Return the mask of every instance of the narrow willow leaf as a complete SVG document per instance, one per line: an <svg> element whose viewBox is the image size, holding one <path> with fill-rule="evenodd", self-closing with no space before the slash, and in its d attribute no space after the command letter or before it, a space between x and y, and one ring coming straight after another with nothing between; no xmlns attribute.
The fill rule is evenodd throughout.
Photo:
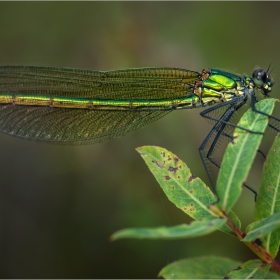
<svg viewBox="0 0 280 280"><path fill-rule="evenodd" d="M152 146L144 146L136 149L140 154L157 180L163 190L169 199L171 201L179 208L191 217L195 219L199 219L212 216L217 217L215 214L208 209L208 205L215 202L216 198L208 186L207 186L197 177L192 174L186 164L180 160L177 156L163 148Z"/></svg>
<svg viewBox="0 0 280 280"><path fill-rule="evenodd" d="M137 148L137 149L152 173L165 193L169 200L191 217L197 220L205 218L218 217L208 207L208 205L213 203L217 200L215 196L208 186L197 177L192 174L186 164L175 155L164 148L153 146L145 146ZM232 211L228 214L235 224L240 228L240 222L237 216ZM227 225L224 225L220 230L235 236L235 235Z"/></svg>
<svg viewBox="0 0 280 280"><path fill-rule="evenodd" d="M226 276L226 279L264 279L270 268L270 264L265 264L260 260L251 260L246 262L231 272Z"/></svg>
<svg viewBox="0 0 280 280"><path fill-rule="evenodd" d="M237 128L234 132L234 137L233 141L229 143L224 156L217 182L217 193L220 199L219 206L221 210L228 212L236 202L241 193L243 184L247 177L262 138L262 134L250 133ZM256 113L249 109L242 117L237 125L252 131L263 133L268 123L268 119L266 116ZM265 99L256 104L257 109L268 114L272 113L276 99Z"/></svg>
<svg viewBox="0 0 280 280"><path fill-rule="evenodd" d="M245 238L241 241L247 242L254 241L255 239L263 237L268 234L274 231L280 227L280 212L279 212L264 219L260 221L255 222L249 225L248 226L246 230L247 233Z"/></svg>
<svg viewBox="0 0 280 280"><path fill-rule="evenodd" d="M170 239L187 238L191 238L200 236L208 234L213 232L221 227L226 223L226 219L214 218L210 218L201 220L197 221L194 221L189 224L184 224L176 226L170 227L146 228L135 228L125 229L118 231L112 235L111 240L114 240L124 238L129 238L162 239Z"/></svg>
<svg viewBox="0 0 280 280"><path fill-rule="evenodd" d="M254 220L256 221L264 219L274 214L280 212L280 136L278 133L271 148L264 164L262 181L261 186L258 193L258 197L256 205L255 215ZM263 242L266 248L266 251L270 253L274 257L276 256L279 248L280 242L280 229L279 229L269 234L263 238Z"/></svg>
<svg viewBox="0 0 280 280"><path fill-rule="evenodd" d="M172 263L166 266L160 271L158 276L167 279L221 279L232 270L239 266L241 263L224 257L210 256L204 256L202 257L192 258L180 260Z"/></svg>

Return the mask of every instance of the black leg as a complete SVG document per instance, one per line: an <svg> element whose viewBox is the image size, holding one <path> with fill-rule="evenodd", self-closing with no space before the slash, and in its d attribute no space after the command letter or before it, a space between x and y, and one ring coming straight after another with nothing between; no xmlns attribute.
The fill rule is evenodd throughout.
<svg viewBox="0 0 280 280"><path fill-rule="evenodd" d="M260 150L258 148L257 152L261 154L264 158L265 159L266 159L266 155Z"/></svg>
<svg viewBox="0 0 280 280"><path fill-rule="evenodd" d="M216 110L224 107L230 105L230 107L229 108L237 106L235 105L238 104L243 104L238 108L240 108L246 103L247 99L248 98L241 97L243 98L238 98L231 100L227 102L220 103L203 111L199 114L203 117L208 119L213 120L219 123L224 123L225 125L229 125L235 128L238 128L250 133L260 134L264 134L263 133L249 130L243 127L241 127L231 122L225 118L224 120L220 118L219 119L211 116L209 114L214 111Z"/></svg>
<svg viewBox="0 0 280 280"><path fill-rule="evenodd" d="M233 138L234 137L224 132L224 130L229 122L231 125L230 120L234 114L235 113L246 103L246 100L243 100L243 101L237 104L233 104L228 108L227 109L211 130L202 143L199 149L199 152L204 166L208 176L213 189L215 192L215 184L208 166L207 164L207 160L208 160L214 165L219 168L220 168L220 164L219 164L212 158L213 156L215 147L221 137L224 136L229 138L232 140ZM255 195L255 202L257 198L257 194L256 191L244 183L243 186L252 191ZM204 152L204 151L206 147L209 143L210 145L205 157ZM260 150L259 152L263 155L264 155ZM209 111L209 109L207 113L211 112ZM213 138L214 134L215 136L213 140ZM204 116L204 114L200 115ZM237 127L239 126L234 126Z"/></svg>
<svg viewBox="0 0 280 280"><path fill-rule="evenodd" d="M255 105L257 102L256 98L254 94L254 92L253 92L250 94L251 98L251 107L253 111L262 115L269 117L269 119L276 120L274 121L280 122L280 119L273 116L265 113L256 109ZM279 133L280 131L279 129L278 129L274 126L272 124L268 124L269 127L273 129Z"/></svg>
<svg viewBox="0 0 280 280"><path fill-rule="evenodd" d="M245 183L243 183L243 186L247 188L249 190L254 193L255 197L255 203L257 200L257 195L258 195L256 191Z"/></svg>
<svg viewBox="0 0 280 280"><path fill-rule="evenodd" d="M201 145L199 149L199 152L204 166L208 176L213 189L215 189L215 184L211 175L206 159L207 159L213 164L219 168L220 166L219 164L212 159L213 152L216 145L221 136L223 136L223 132L226 126L226 124L224 121L228 122L231 117L234 113L235 112L234 105L231 105L224 113L221 117L220 119L214 126L204 140ZM204 152L204 151L206 147L209 143L210 144L210 148L208 150L205 157Z"/></svg>
<svg viewBox="0 0 280 280"><path fill-rule="evenodd" d="M215 192L215 184L208 166L206 161L208 160L216 167L220 168L220 164L216 162L213 158L214 151L217 144L221 137L224 136L233 139L233 136L229 135L224 131L227 125L244 130L251 133L264 134L259 132L249 130L234 124L230 122L231 118L237 110L241 108L246 102L248 98L240 98L228 102L220 103L201 112L201 116L208 119L216 121L216 123L204 140L201 145L199 149L200 156L208 176L213 189ZM254 112L261 114L279 122L280 122L280 119L265 113L256 109L255 105L257 101L254 94L255 93L251 93L251 107ZM224 107L225 106L229 106L220 118L215 118L209 115L211 113L216 110ZM252 191L255 195L255 202L257 198L257 192L245 183L244 182L243 186ZM268 124L268 126L279 133L280 131L278 128L271 124ZM210 145L205 157L205 150L208 144ZM259 150L257 151L265 158L267 157Z"/></svg>

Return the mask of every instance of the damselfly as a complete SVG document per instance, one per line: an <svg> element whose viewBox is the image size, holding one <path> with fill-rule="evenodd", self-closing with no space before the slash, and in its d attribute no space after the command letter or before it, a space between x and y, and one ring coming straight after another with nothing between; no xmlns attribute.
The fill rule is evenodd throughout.
<svg viewBox="0 0 280 280"><path fill-rule="evenodd" d="M97 143L121 136L143 127L175 110L188 109L211 106L200 113L202 117L215 120L216 123L200 147L199 151L212 185L214 184L206 163L207 158L219 168L219 164L212 159L214 147L221 136L232 137L225 132L226 125L237 127L230 121L234 113L244 105L249 97L251 98L251 107L255 112L266 115L255 108L256 99L255 94L256 89L262 90L264 96L268 96L273 86L269 73L262 68L258 68L254 70L252 77L235 74L215 69L205 69L201 72L197 72L178 68L140 68L112 71L95 71L65 68L32 67L18 66L1 66L0 71L0 131L9 134L24 138L70 144ZM217 119L212 116L213 112L222 107L226 108L222 116ZM205 153L206 146L210 148ZM278 121L275 117L269 116Z"/></svg>

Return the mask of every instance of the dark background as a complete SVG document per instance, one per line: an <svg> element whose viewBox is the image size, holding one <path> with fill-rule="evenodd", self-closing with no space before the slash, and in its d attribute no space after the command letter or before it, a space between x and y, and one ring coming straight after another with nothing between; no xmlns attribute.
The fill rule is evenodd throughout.
<svg viewBox="0 0 280 280"><path fill-rule="evenodd" d="M176 241L124 240L109 243L109 236L117 230L128 227L150 227L174 225L189 221L188 217L168 201L135 149L143 145L157 145L169 149L186 162L193 172L209 183L199 157L198 148L212 125L201 118L198 109L173 113L145 128L124 137L101 144L84 146L56 146L23 140L0 133L0 278L155 278L162 267L177 259L208 254L214 254L244 261L256 257L243 245L233 238L219 232L200 238ZM273 2L105 2L37 2L0 2L0 65L27 65L82 68L101 70L110 70L134 67L159 67L163 66L178 67L199 71L206 67L219 68L250 75L256 66L268 67L272 63L275 85L272 97L278 97L280 35L280 3ZM254 208L254 196L245 189L234 211L240 216L244 229L252 220ZM262 169L263 159L257 156L254 168L248 181L249 185L258 188ZM267 152L274 136L271 132L263 145L263 151Z"/></svg>

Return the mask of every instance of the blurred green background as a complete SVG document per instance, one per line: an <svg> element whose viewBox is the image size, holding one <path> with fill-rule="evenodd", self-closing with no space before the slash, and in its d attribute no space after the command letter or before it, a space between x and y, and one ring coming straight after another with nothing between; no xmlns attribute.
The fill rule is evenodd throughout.
<svg viewBox="0 0 280 280"><path fill-rule="evenodd" d="M143 145L157 145L169 149L185 161L194 173L209 183L199 157L198 148L212 125L200 117L198 109L173 113L141 130L121 138L101 144L85 146L57 146L18 139L0 133L0 278L155 278L162 267L177 259L205 254L214 254L244 261L255 257L248 249L233 238L219 232L200 238L176 241L123 240L109 243L109 236L117 230L128 227L150 227L174 225L189 221L188 217L168 201L135 149ZM0 65L28 65L81 68L99 70L110 70L134 67L159 67L163 66L178 67L199 71L207 67L214 67L250 75L256 66L268 67L270 62L274 68L273 73L275 85L272 97L280 97L278 86L280 35L280 2L70 2L0 2ZM243 224L243 229L252 221L254 206L254 196L245 189L235 209ZM263 159L258 155L249 180L248 185L258 188L262 169ZM267 152L274 135L268 133L262 151Z"/></svg>

